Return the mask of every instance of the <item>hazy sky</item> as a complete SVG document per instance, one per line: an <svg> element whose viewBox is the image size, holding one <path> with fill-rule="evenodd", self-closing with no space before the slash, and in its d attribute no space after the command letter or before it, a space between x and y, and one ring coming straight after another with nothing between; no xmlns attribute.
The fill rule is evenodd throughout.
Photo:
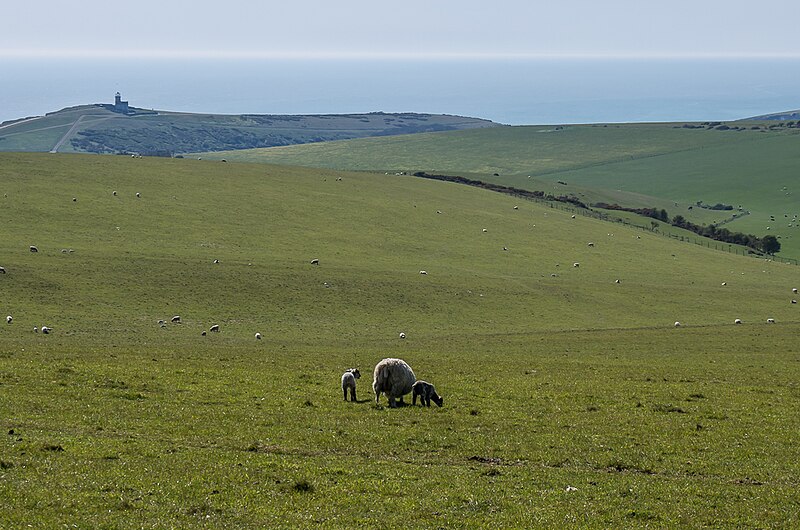
<svg viewBox="0 0 800 530"><path fill-rule="evenodd" d="M92 56L115 55L150 56L356 56L373 55L406 56L493 55L622 56L800 56L796 23L800 18L800 1L794 0L404 0L391 2L380 0L142 0L120 1L96 0L27 0L4 2L0 24L0 56Z"/></svg>

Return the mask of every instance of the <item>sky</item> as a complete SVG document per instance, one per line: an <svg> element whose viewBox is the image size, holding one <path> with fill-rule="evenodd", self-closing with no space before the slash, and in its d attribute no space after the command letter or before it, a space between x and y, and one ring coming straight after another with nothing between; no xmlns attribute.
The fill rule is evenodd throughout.
<svg viewBox="0 0 800 530"><path fill-rule="evenodd" d="M383 57L416 58L482 57L800 57L800 43L794 24L800 17L800 2L794 0L405 0L392 2L377 0L153 0L116 1L80 0L30 0L6 2L0 22L0 57L234 57L251 58L292 57L333 58Z"/></svg>

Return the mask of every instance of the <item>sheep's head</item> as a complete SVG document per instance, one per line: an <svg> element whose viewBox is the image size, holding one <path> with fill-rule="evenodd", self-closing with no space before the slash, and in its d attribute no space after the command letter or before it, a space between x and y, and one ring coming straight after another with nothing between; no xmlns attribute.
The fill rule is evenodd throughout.
<svg viewBox="0 0 800 530"><path fill-rule="evenodd" d="M355 368L352 368L347 371L350 371L352 373L355 379L359 379L361 377L360 372L359 370Z"/></svg>
<svg viewBox="0 0 800 530"><path fill-rule="evenodd" d="M442 407L443 403L443 397L439 396L436 392L432 392L431 399L437 406Z"/></svg>

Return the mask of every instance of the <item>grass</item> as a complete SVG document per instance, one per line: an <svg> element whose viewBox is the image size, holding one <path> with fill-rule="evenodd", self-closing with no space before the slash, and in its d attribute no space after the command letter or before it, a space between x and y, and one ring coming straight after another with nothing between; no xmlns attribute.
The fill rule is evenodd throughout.
<svg viewBox="0 0 800 530"><path fill-rule="evenodd" d="M466 176L517 187L559 193L572 193L586 202L617 202L625 206L665 208L671 216L679 214L696 223L707 224L725 222L732 213L704 210L694 206L698 200L712 205L719 202L742 207L752 214L726 224L726 228L760 236L771 234L781 237L781 256L798 259L800 254L799 226L792 219L800 214L800 196L793 186L798 159L798 135L795 129L765 130L769 122L736 122L747 130L686 129L679 124L639 124L566 126L562 128L538 126L513 127L388 138L378 138L203 155L234 160L279 163L344 169L441 172Z"/></svg>
<svg viewBox="0 0 800 530"><path fill-rule="evenodd" d="M15 322L0 326L0 505L7 527L74 525L81 527L447 527L660 526L783 527L797 525L797 391L800 319L790 301L797 276L794 267L721 253L468 187L411 178L248 164L65 155L2 154L0 162L3 197L0 228L2 304ZM369 368L388 355L404 358L446 398L444 408L377 408L369 388ZM360 367L359 403L343 403L338 378L347 367ZM42 323L55 328L50 336L31 332ZM157 325L177 313L183 324ZM200 335L216 322L220 334Z"/></svg>

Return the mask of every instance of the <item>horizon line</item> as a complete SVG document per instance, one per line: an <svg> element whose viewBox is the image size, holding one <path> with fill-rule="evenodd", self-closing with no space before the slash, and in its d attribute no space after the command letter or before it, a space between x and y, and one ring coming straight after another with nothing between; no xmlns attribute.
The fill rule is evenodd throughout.
<svg viewBox="0 0 800 530"><path fill-rule="evenodd" d="M781 53L769 52L754 52L724 53L715 52L685 53L646 52L628 53L613 52L603 53L594 52L590 53L578 52L549 53L527 52L520 53L500 52L444 52L424 53L402 52L335 52L257 51L161 50L22 50L0 49L0 59L200 59L218 59L329 60L381 60L499 60L532 59L594 60L609 59L619 60L634 59L669 60L673 59L690 60L724 59L728 60L743 59L800 59L800 52Z"/></svg>

